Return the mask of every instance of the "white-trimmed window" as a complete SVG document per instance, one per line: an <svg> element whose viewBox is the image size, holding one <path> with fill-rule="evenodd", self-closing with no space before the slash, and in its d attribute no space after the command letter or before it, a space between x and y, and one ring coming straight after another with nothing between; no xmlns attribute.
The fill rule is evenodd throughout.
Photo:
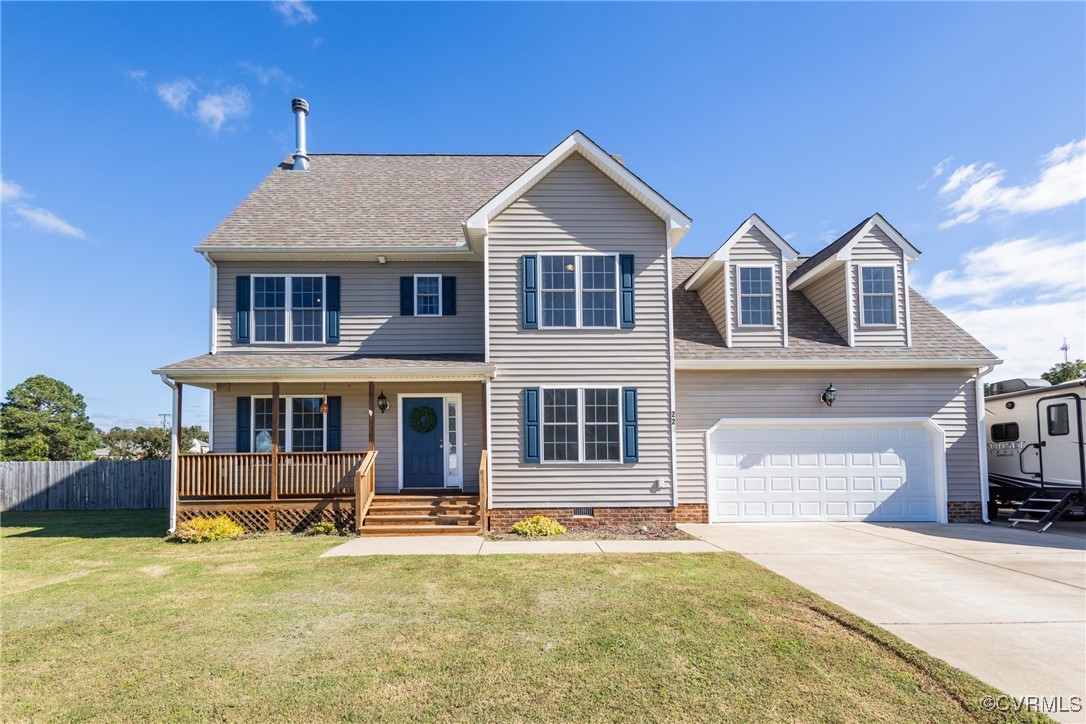
<svg viewBox="0 0 1086 724"><path fill-rule="evenodd" d="M540 258L540 319L542 328L618 328L618 264L616 255L565 255L541 254Z"/></svg>
<svg viewBox="0 0 1086 724"><path fill-rule="evenodd" d="M289 342L324 343L325 297L325 279L323 275L300 275L294 276L252 275L252 302L254 343L284 343Z"/></svg>
<svg viewBox="0 0 1086 724"><path fill-rule="evenodd" d="M326 416L320 412L322 397L280 397L279 432L280 450L290 452L323 452L326 446ZM271 397L254 397L252 399L252 451L257 452L270 452L272 444L272 417L273 406Z"/></svg>
<svg viewBox="0 0 1086 724"><path fill-rule="evenodd" d="M618 462L622 461L620 390L616 388L543 388L542 393L542 462Z"/></svg>
<svg viewBox="0 0 1086 724"><path fill-rule="evenodd" d="M861 287L860 306L862 326L892 326L896 324L896 297L895 266L861 266L860 271Z"/></svg>
<svg viewBox="0 0 1086 724"><path fill-rule="evenodd" d="M773 267L750 267L738 266L739 326L774 326L774 302L773 298L775 273Z"/></svg>
<svg viewBox="0 0 1086 724"><path fill-rule="evenodd" d="M442 316L441 286L442 287L441 275L414 275L414 286L415 303L414 312L415 316Z"/></svg>

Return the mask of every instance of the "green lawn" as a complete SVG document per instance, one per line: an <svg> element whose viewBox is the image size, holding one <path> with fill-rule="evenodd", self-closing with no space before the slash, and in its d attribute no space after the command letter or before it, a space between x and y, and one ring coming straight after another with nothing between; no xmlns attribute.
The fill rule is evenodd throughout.
<svg viewBox="0 0 1086 724"><path fill-rule="evenodd" d="M4 513L2 524L3 719L230 720L671 720L973 721L997 718L979 710L980 697L995 691L741 557L729 554L467 557L317 558L341 539L272 535L241 541L184 546L160 540L165 521L160 513Z"/></svg>

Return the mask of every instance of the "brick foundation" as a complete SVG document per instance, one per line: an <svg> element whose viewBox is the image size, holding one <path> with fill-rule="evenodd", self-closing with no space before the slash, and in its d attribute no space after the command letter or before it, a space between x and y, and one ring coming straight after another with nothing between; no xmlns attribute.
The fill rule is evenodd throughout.
<svg viewBox="0 0 1086 724"><path fill-rule="evenodd" d="M671 528L677 523L702 523L708 521L708 508L706 504L683 504L676 508L666 507L625 507L609 508L595 507L592 516L573 516L573 508L495 508L490 510L490 531L504 531L520 520L537 515L547 516L570 528L588 528L610 526L644 526L652 528Z"/></svg>
<svg viewBox="0 0 1086 724"><path fill-rule="evenodd" d="M708 503L697 503L695 504L681 504L674 509L674 519L676 523L708 523Z"/></svg>
<svg viewBox="0 0 1086 724"><path fill-rule="evenodd" d="M982 507L980 501L968 501L964 502L956 501L947 503L948 522L953 523L972 523L981 522Z"/></svg>

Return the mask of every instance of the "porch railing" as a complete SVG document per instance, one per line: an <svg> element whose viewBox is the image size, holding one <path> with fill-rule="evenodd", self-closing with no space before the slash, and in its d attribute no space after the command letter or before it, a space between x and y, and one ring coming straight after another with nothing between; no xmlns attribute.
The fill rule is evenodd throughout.
<svg viewBox="0 0 1086 724"><path fill-rule="evenodd" d="M483 449L481 453L480 465L478 473L479 489L479 504L481 529L484 533L489 530L488 522L489 518L488 509L488 482L489 478L488 471L489 467L488 465L489 457L487 449Z"/></svg>
<svg viewBox="0 0 1086 724"><path fill-rule="evenodd" d="M375 459L377 455L377 450L368 451L361 463L354 471L355 513L356 530L361 531L364 520L371 506L375 496Z"/></svg>
<svg viewBox="0 0 1086 724"><path fill-rule="evenodd" d="M272 453L222 453L184 454L179 456L178 493L180 499L261 498L275 500L283 498L350 496L354 491L355 471L369 454L361 451L346 452L278 453L274 459Z"/></svg>

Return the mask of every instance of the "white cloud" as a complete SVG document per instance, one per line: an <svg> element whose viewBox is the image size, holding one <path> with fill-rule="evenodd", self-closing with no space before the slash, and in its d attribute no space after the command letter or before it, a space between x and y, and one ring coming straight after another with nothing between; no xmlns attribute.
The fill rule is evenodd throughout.
<svg viewBox="0 0 1086 724"><path fill-rule="evenodd" d="M951 300L940 307L943 311L1005 361L993 374L992 380L1038 376L1063 358L1059 348L1064 336L1068 338L1072 356L1086 357L1083 348L1086 336L1086 241L1069 242L1036 238L1000 241L988 246L971 250L962 256L960 269L937 272L928 284L915 284L919 291L933 300Z"/></svg>
<svg viewBox="0 0 1086 724"><path fill-rule="evenodd" d="M1042 159L1042 169L1039 177L1034 183L1020 186L1003 186L1006 170L996 168L993 163L964 165L954 170L940 190L940 194L953 198L948 207L954 216L940 224L940 228L948 228L963 223L973 223L985 212L1000 212L1010 214L1023 214L1036 213L1068 206L1086 199L1086 138L1055 148Z"/></svg>
<svg viewBox="0 0 1086 724"><path fill-rule="evenodd" d="M135 82L143 86L148 74L147 70L138 69L128 70L125 73L126 77Z"/></svg>
<svg viewBox="0 0 1086 724"><path fill-rule="evenodd" d="M291 25L297 25L303 22L309 24L315 23L318 19L317 16L309 4L300 0L273 0L272 5L273 9L280 14L287 23Z"/></svg>
<svg viewBox="0 0 1086 724"><path fill-rule="evenodd" d="M0 177L0 200L6 209L20 218L29 226L39 231L77 238L86 238L83 230L62 219L53 213L43 208L31 206L24 201L33 196L27 192L17 183Z"/></svg>
<svg viewBox="0 0 1086 724"><path fill-rule="evenodd" d="M175 111L183 112L191 95L196 89L195 83L187 78L181 78L176 80L159 84L155 89L159 97L164 103Z"/></svg>
<svg viewBox="0 0 1086 724"><path fill-rule="evenodd" d="M254 76L261 85L267 85L274 81L286 87L294 83L294 79L277 66L266 67L246 62L243 62L239 65Z"/></svg>
<svg viewBox="0 0 1086 724"><path fill-rule="evenodd" d="M946 170L954 157L952 156L948 156L937 163L933 168L930 178L921 183L918 188L923 189L927 187L931 181L940 178Z"/></svg>
<svg viewBox="0 0 1086 724"><path fill-rule="evenodd" d="M229 121L247 116L251 110L250 94L247 89L242 86L235 86L220 93L206 95L198 101L196 108L196 116L198 120L211 130L216 133Z"/></svg>

